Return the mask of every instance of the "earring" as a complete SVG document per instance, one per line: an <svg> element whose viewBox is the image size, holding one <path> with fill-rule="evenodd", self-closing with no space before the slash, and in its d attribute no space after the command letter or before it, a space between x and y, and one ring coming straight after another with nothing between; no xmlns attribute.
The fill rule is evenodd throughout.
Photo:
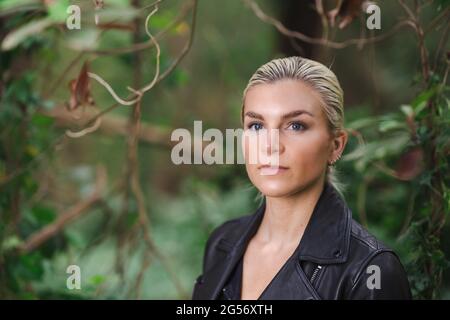
<svg viewBox="0 0 450 320"><path fill-rule="evenodd" d="M329 166L334 166L335 163L341 158L341 154L339 154L336 159L333 160L329 162Z"/></svg>

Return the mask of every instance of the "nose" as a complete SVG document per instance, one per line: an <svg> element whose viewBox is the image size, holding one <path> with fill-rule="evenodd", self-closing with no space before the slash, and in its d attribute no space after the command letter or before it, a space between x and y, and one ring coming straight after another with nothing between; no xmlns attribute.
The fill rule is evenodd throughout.
<svg viewBox="0 0 450 320"><path fill-rule="evenodd" d="M265 131L263 139L264 145L261 149L265 151L267 155L271 156L274 152L280 154L285 151L284 150L284 146L281 142L280 138L279 131L278 129L270 129Z"/></svg>

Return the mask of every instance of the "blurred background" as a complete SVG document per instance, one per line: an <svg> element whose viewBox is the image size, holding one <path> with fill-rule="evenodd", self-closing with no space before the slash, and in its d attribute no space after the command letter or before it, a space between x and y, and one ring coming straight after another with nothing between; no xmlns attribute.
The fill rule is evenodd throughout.
<svg viewBox="0 0 450 320"><path fill-rule="evenodd" d="M196 278L201 271L205 243L211 231L225 220L253 213L258 206L257 191L248 180L244 165L174 165L171 160L171 132L178 127L193 131L194 120L203 120L203 131L209 128L239 128L242 90L257 67L274 58L297 55L317 60L330 67L338 77L345 93L346 126L351 134L348 146L337 168L344 190L343 194L357 220L398 253L406 268L415 299L450 299L450 274L449 270L450 238L448 216L450 205L449 176L450 132L448 71L450 57L448 44L450 0L377 1L382 29L368 29L366 22L372 15L365 12L368 1L232 0L161 0L0 0L0 299L189 299ZM81 290L69 290L66 286L68 265L78 265L81 271ZM147 87L141 100L135 90ZM124 101L114 99L108 86ZM76 13L71 5L80 7L79 22ZM146 17L153 40L146 32Z"/></svg>

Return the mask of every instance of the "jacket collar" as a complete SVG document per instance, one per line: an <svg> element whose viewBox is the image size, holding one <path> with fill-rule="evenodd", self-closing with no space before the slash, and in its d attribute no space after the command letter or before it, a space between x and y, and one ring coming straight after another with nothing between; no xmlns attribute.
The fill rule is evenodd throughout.
<svg viewBox="0 0 450 320"><path fill-rule="evenodd" d="M326 183L305 230L299 245L293 255L298 260L310 261L319 264L325 264L342 263L346 261L348 256L350 241L351 212L337 192L330 184ZM265 197L262 203L254 214L243 219L231 232L224 235L222 243L226 243L227 246L221 245L220 250L228 251L225 260L217 261L217 265L204 275L206 282L210 284L204 289L205 298L216 298L229 275L237 263L244 253L249 242L256 232L262 220L265 210L266 202Z"/></svg>
<svg viewBox="0 0 450 320"><path fill-rule="evenodd" d="M305 230L299 245L294 255L297 255L298 259L321 264L343 263L347 260L350 242L351 212L343 200L334 187L330 184L326 183ZM265 198L260 206L252 216L249 222L238 227L239 230L225 236L227 243L236 243L234 251L238 252L245 248L258 229L264 215L266 204ZM235 235L241 235L236 241Z"/></svg>

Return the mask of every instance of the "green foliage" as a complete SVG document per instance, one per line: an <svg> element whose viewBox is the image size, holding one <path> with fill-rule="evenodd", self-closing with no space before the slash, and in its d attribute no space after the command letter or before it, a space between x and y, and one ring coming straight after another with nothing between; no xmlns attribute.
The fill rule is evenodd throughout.
<svg viewBox="0 0 450 320"><path fill-rule="evenodd" d="M4 267L0 268L0 296L7 297L18 297L26 299L35 297L29 286L30 281L36 281L42 278L44 254L52 253L44 250L22 255L17 252L22 243L22 239L56 219L54 209L38 204L28 209L29 202L38 189L38 182L32 173L38 159L48 152L48 147L54 138L52 126L54 120L36 112L45 101L33 90L37 75L30 64L34 51L38 50L45 43L32 37L25 40L16 38L10 51L1 53L1 65L3 93L0 102L0 212L3 226L0 230L0 262ZM16 28L22 21L17 17L8 21L8 28ZM22 15L22 20L27 21L26 15Z"/></svg>
<svg viewBox="0 0 450 320"><path fill-rule="evenodd" d="M414 296L418 298L437 298L440 294L438 290L441 284L443 272L450 266L448 258L441 248L441 229L449 226L446 220L450 206L449 189L450 181L449 172L450 160L448 155L450 148L450 103L449 96L450 88L441 76L434 73L427 88L417 94L410 105L401 105L397 112L377 117L360 118L347 125L353 135L371 141L365 144L360 138L358 145L353 142L353 150L345 156L344 160L351 162L355 170L367 177L362 183L364 190L370 185L393 183L407 184L409 191L409 203L407 207L403 206L406 218L410 225L395 245L402 252L409 252L404 248L410 248L409 253L403 255L406 262ZM366 197L365 192L359 196ZM386 181L386 175L391 178ZM388 198L382 201L389 202ZM365 203L365 199L359 200Z"/></svg>

